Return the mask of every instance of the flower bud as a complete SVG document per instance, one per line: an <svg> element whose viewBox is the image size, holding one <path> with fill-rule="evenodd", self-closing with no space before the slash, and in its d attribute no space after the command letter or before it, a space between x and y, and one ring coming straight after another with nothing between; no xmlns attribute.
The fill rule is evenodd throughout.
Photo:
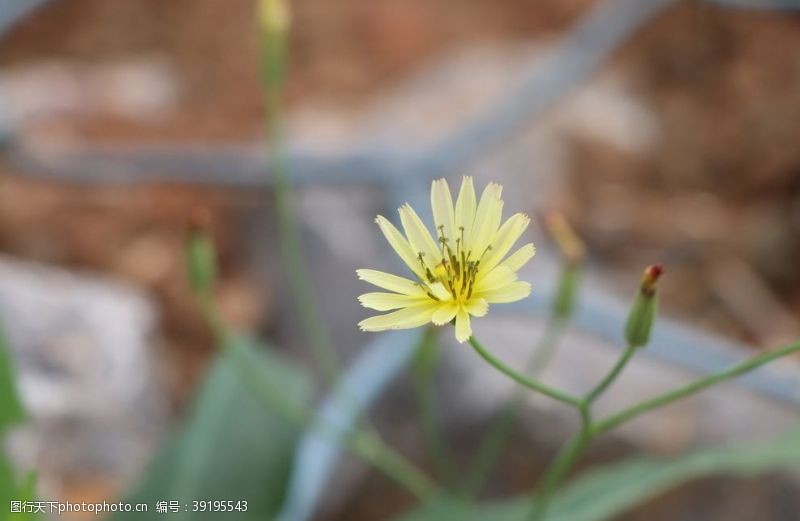
<svg viewBox="0 0 800 521"><path fill-rule="evenodd" d="M579 286L581 271L580 265L569 263L564 265L560 277L552 305L551 312L554 317L561 319L566 319L572 316L575 306L577 290Z"/></svg>
<svg viewBox="0 0 800 521"><path fill-rule="evenodd" d="M658 307L657 282L664 271L663 265L657 264L645 269L641 282L630 311L626 325L625 332L626 340L631 347L644 347L649 341L650 333L656 318Z"/></svg>
<svg viewBox="0 0 800 521"><path fill-rule="evenodd" d="M585 254L585 246L581 240L574 231L562 213L555 211L551 211L545 215L544 221L548 232L554 241L560 253L564 263L552 306L551 312L554 317L565 319L570 317L574 310L581 272L581 267Z"/></svg>
<svg viewBox="0 0 800 521"><path fill-rule="evenodd" d="M187 273L191 289L196 293L207 293L212 290L216 279L217 269L215 248L208 230L210 218L207 212L203 211L193 213L190 223L190 227L186 243L186 251Z"/></svg>
<svg viewBox="0 0 800 521"><path fill-rule="evenodd" d="M281 36L287 31L290 23L290 12L288 6L284 0L260 0L259 5L259 16L262 29L268 37Z"/></svg>

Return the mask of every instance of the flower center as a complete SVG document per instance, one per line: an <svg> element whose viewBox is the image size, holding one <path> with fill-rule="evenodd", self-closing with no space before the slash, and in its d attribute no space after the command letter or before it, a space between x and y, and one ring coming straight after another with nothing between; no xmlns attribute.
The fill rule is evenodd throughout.
<svg viewBox="0 0 800 521"><path fill-rule="evenodd" d="M444 226L439 226L439 240L441 252L441 260L432 272L424 262L424 254L419 252L419 260L425 273L428 285L438 282L442 283L456 301L464 303L471 298L479 269L481 260L492 247L487 247L478 257L473 259L473 252L464 247L464 227L459 227L460 236L455 239L455 247L444 233ZM425 288L430 296L436 300L440 300L429 289Z"/></svg>

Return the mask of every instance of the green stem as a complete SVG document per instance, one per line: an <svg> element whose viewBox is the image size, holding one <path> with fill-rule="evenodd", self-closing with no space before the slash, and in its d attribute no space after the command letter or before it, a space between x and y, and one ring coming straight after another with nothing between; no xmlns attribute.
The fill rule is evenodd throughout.
<svg viewBox="0 0 800 521"><path fill-rule="evenodd" d="M599 422L593 426L593 433L598 434L608 431L642 414L654 409L671 403L699 392L715 384L734 378L757 368L772 361L796 352L800 351L800 340L772 351L759 355L719 373L707 377L640 403L622 411L606 419Z"/></svg>
<svg viewBox="0 0 800 521"><path fill-rule="evenodd" d="M565 392L551 387L516 371L501 361L492 354L473 336L470 336L469 342L478 354L487 362L495 368L518 383L526 387L541 393L563 403L578 407L582 404L582 400Z"/></svg>
<svg viewBox="0 0 800 521"><path fill-rule="evenodd" d="M364 431L349 437L348 447L354 453L358 455L389 477L405 487L421 501L428 502L441 496L438 485L414 466L405 458L385 444L380 437L375 436L371 431Z"/></svg>
<svg viewBox="0 0 800 521"><path fill-rule="evenodd" d="M300 229L295 216L293 189L289 177L285 154L282 111L287 51L287 31L266 31L264 35L264 67L265 101L269 146L269 161L272 174L276 205L278 233L283 264L289 275L290 288L304 329L308 334L312 352L329 383L335 382L341 370L338 358L330 340L330 336L316 304L313 287L300 241Z"/></svg>
<svg viewBox="0 0 800 521"><path fill-rule="evenodd" d="M541 521L555 489L589 443L600 435L644 413L695 394L716 384L736 377L760 367L772 361L800 351L800 340L764 354L753 357L728 369L640 403L622 411L604 420L592 422L590 409L593 392L589 394L579 409L581 413L581 431L560 452L544 477L532 511L532 521ZM598 387L607 388L631 356L626 352L614 368Z"/></svg>
<svg viewBox="0 0 800 521"><path fill-rule="evenodd" d="M511 434L513 428L518 419L525 402L526 393L524 388L517 388L511 400L499 413L498 417L490 426L488 432L481 440L468 472L462 488L463 495L474 496L485 484L505 445ZM534 376L547 366L555 351L566 324L565 320L554 317L547 321L543 334L526 367L526 373Z"/></svg>
<svg viewBox="0 0 800 521"><path fill-rule="evenodd" d="M313 424L319 433L337 443L341 442L351 452L382 472L415 495L420 501L428 501L440 495L438 486L428 477L401 455L385 444L377 433L368 429L358 431L350 429L344 433L323 417L315 416L307 407L290 400L277 399L283 392L256 373L251 365L238 363L243 359L239 357L230 357L236 363L235 367L246 386L261 403L280 414L289 421L301 427L306 427ZM215 336L217 345L223 350L230 349L231 333L221 317L212 296L207 293L196 294L204 317L209 324Z"/></svg>
<svg viewBox="0 0 800 521"><path fill-rule="evenodd" d="M579 407L581 418L581 427L579 432L563 446L543 477L537 494L534 499L534 505L530 516L531 521L542 521L555 491L558 486L592 440L593 434L591 427L591 416L588 402L584 402Z"/></svg>
<svg viewBox="0 0 800 521"><path fill-rule="evenodd" d="M447 483L452 484L457 480L458 472L453 455L444 442L443 431L439 418L433 385L438 358L438 346L437 329L428 326L423 334L417 349L416 361L413 373L416 393L427 448L437 472Z"/></svg>
<svg viewBox="0 0 800 521"><path fill-rule="evenodd" d="M636 351L636 348L632 346L628 346L615 365L602 381L589 393L586 398L587 403L591 404L611 385L621 372Z"/></svg>

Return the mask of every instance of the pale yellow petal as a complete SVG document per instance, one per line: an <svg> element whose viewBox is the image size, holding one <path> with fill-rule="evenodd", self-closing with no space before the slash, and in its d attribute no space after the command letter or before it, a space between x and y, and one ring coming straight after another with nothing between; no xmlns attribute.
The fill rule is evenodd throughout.
<svg viewBox="0 0 800 521"><path fill-rule="evenodd" d="M436 282L432 284L429 284L428 287L430 289L430 293L440 301L448 301L453 299L453 296L441 282Z"/></svg>
<svg viewBox="0 0 800 521"><path fill-rule="evenodd" d="M500 265L505 266L515 271L520 269L535 255L536 251L535 247L533 243L528 243L520 248L504 260Z"/></svg>
<svg viewBox="0 0 800 521"><path fill-rule="evenodd" d="M472 231L473 222L474 223L477 204L473 181L471 176L464 176L462 182L455 206L456 232L459 239L462 235L466 243Z"/></svg>
<svg viewBox="0 0 800 521"><path fill-rule="evenodd" d="M516 272L505 266L498 266L492 270L486 275L475 283L474 293L479 293L506 286L516 281L518 277Z"/></svg>
<svg viewBox="0 0 800 521"><path fill-rule="evenodd" d="M459 309L459 307L457 303L453 301L449 301L439 305L439 306L432 316L432 323L436 325L443 325L452 321Z"/></svg>
<svg viewBox="0 0 800 521"><path fill-rule="evenodd" d="M472 232L468 245L468 249L471 249L473 254L478 256L482 255L491 242L497 232L501 222L502 214L503 202L501 198L502 192L502 188L499 184L493 183L489 183L482 194L480 201L478 205Z"/></svg>
<svg viewBox="0 0 800 521"><path fill-rule="evenodd" d="M379 215L375 221L394 250L407 266L421 279L425 280L425 274L417 257L418 253L396 227L384 217Z"/></svg>
<svg viewBox="0 0 800 521"><path fill-rule="evenodd" d="M433 181L431 192L431 202L433 215L436 228L436 238L438 239L442 233L447 240L450 247L455 251L455 212L451 193L447 181L443 179Z"/></svg>
<svg viewBox="0 0 800 521"><path fill-rule="evenodd" d="M490 249L481 261L481 268L484 270L490 270L499 264L523 233L529 224L530 220L527 216L521 213L517 213L511 217L501 226L492 240Z"/></svg>
<svg viewBox="0 0 800 521"><path fill-rule="evenodd" d="M489 303L507 303L521 300L529 295L531 291L531 286L528 282L516 281L505 286L485 291L479 292L476 296L482 297Z"/></svg>
<svg viewBox="0 0 800 521"><path fill-rule="evenodd" d="M432 273L434 272L437 265L441 262L442 258L440 250L422 221L414 210L410 205L406 204L399 209L401 221L405 232L411 246L417 254L423 252L423 261Z"/></svg>
<svg viewBox="0 0 800 521"><path fill-rule="evenodd" d="M362 280L384 289L411 296L425 296L424 290L415 282L399 276L372 269L356 269L357 277Z"/></svg>
<svg viewBox="0 0 800 521"><path fill-rule="evenodd" d="M488 303L485 299L481 298L471 298L464 306L465 310L470 314L477 317L481 317L485 316L488 312Z"/></svg>
<svg viewBox="0 0 800 521"><path fill-rule="evenodd" d="M419 296L412 296L394 293L376 292L370 292L362 295L358 297L359 302L365 307L379 311L386 311L418 305L432 301L427 295Z"/></svg>
<svg viewBox="0 0 800 521"><path fill-rule="evenodd" d="M410 307L402 309L383 315L374 316L361 321L358 325L364 331L369 331L373 332L397 329L407 329L421 326L430 322L432 317L433 312L437 309L438 305L437 303L428 304Z"/></svg>
<svg viewBox="0 0 800 521"><path fill-rule="evenodd" d="M460 308L457 313L455 319L456 319L455 332L457 341L460 343L467 341L472 334L470 321L470 317L466 310L462 308Z"/></svg>

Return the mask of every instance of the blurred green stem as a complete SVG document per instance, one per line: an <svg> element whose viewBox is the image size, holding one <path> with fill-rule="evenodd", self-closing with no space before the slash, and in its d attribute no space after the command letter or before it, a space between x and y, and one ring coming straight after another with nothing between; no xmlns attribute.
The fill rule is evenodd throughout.
<svg viewBox="0 0 800 521"><path fill-rule="evenodd" d="M463 485L462 491L468 498L478 493L485 484L505 445L519 416L525 401L526 393L524 388L517 388L512 398L499 413L497 418L490 426L488 432L481 440ZM544 331L526 366L526 373L535 376L548 365L557 347L566 325L566 320L560 317L552 317L546 322Z"/></svg>
<svg viewBox="0 0 800 521"><path fill-rule="evenodd" d="M293 189L289 177L285 153L283 114L283 101L288 42L288 8L282 0L262 0L261 15L263 34L265 103L269 148L270 169L273 179L280 246L284 267L288 271L291 288L304 329L307 333L314 356L328 382L337 382L341 369L339 361L330 339L330 335L318 309L310 275L302 250L299 227L295 214ZM377 432L363 425L362 430L345 435L344 440L347 447L400 483L420 498L428 498L435 494L437 486L399 454L384 443Z"/></svg>
<svg viewBox="0 0 800 521"><path fill-rule="evenodd" d="M324 322L318 309L310 276L300 242L300 230L295 214L293 190L289 175L285 152L283 114L284 87L288 45L288 7L280 0L265 0L262 7L263 39L263 63L265 94L265 103L269 148L270 171L273 177L279 241L284 268L288 273L290 286L303 327L308 336L313 354L327 380L332 383L337 380L341 367ZM271 15L276 15L277 20L264 19Z"/></svg>
<svg viewBox="0 0 800 521"><path fill-rule="evenodd" d="M328 437L335 442L341 442L350 451L381 471L413 494L421 501L428 501L440 495L438 485L390 447L372 430L352 430L342 433L340 429L326 421L323 417L315 416L313 411L290 400L276 399L283 394L281 389L275 388L271 382L265 380L239 357L230 357L236 364L235 368L245 384L264 405L276 411L295 424L306 427L313 424L320 434ZM210 292L206 291L195 294L204 317L210 327L221 350L230 349L232 335L220 315Z"/></svg>
<svg viewBox="0 0 800 521"><path fill-rule="evenodd" d="M453 485L457 482L458 470L452 453L445 443L444 430L441 424L436 399L434 382L439 359L438 329L430 326L425 329L417 349L413 373L415 390L420 412L427 449L439 476L449 485Z"/></svg>
<svg viewBox="0 0 800 521"><path fill-rule="evenodd" d="M543 477L535 498L530 520L535 521L542 521L554 491L586 448L595 438L640 415L698 393L714 385L736 377L758 368L772 361L800 351L800 340L769 352L753 357L730 368L639 403L600 421L593 422L590 409L592 402L604 392L616 378L627 363L636 349L629 347L622 355L610 372L582 402L578 407L581 417L581 428L578 434L563 447Z"/></svg>
<svg viewBox="0 0 800 521"><path fill-rule="evenodd" d="M593 435L604 433L642 414L697 393L716 384L736 377L758 368L772 361L800 351L800 340L777 349L751 358L722 372L701 379L674 390L644 401L595 424L592 430Z"/></svg>

